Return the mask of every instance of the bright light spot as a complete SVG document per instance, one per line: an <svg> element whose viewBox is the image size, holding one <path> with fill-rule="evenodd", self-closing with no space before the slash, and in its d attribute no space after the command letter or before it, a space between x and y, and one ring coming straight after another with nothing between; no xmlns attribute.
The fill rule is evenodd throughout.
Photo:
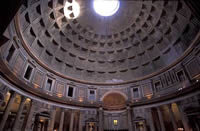
<svg viewBox="0 0 200 131"><path fill-rule="evenodd" d="M78 3L74 0L72 0L72 3L69 3L68 0L65 4L64 8L64 12L65 16L69 19L74 19L78 17L80 13L80 7Z"/></svg>
<svg viewBox="0 0 200 131"><path fill-rule="evenodd" d="M148 98L146 99L151 99L152 98L152 94L145 96Z"/></svg>
<svg viewBox="0 0 200 131"><path fill-rule="evenodd" d="M178 90L180 91L184 88L179 88Z"/></svg>
<svg viewBox="0 0 200 131"><path fill-rule="evenodd" d="M94 9L96 12L97 13L102 16L110 16L116 13L118 10L120 6L120 4L119 0L94 0L93 5Z"/></svg>
<svg viewBox="0 0 200 131"><path fill-rule="evenodd" d="M83 98L79 98L79 102L83 102Z"/></svg>
<svg viewBox="0 0 200 131"><path fill-rule="evenodd" d="M42 119L40 119L40 122L44 122L44 120Z"/></svg>
<svg viewBox="0 0 200 131"><path fill-rule="evenodd" d="M9 92L8 91L6 95L9 96L12 94Z"/></svg>
<svg viewBox="0 0 200 131"><path fill-rule="evenodd" d="M184 128L178 128L178 131L184 131Z"/></svg>
<svg viewBox="0 0 200 131"><path fill-rule="evenodd" d="M25 99L29 102L32 100L29 98Z"/></svg>
<svg viewBox="0 0 200 131"><path fill-rule="evenodd" d="M113 123L116 127L118 124L118 120L114 120Z"/></svg>

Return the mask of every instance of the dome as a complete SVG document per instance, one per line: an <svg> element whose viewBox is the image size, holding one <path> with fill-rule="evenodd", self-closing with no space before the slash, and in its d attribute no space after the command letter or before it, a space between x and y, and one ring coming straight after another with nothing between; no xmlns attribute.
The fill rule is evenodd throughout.
<svg viewBox="0 0 200 131"><path fill-rule="evenodd" d="M200 121L200 10L200 1L192 0L100 0L7 0L0 6L4 6L0 14L0 130L5 131L118 131L190 131L199 129Z"/></svg>
<svg viewBox="0 0 200 131"><path fill-rule="evenodd" d="M93 8L93 2L89 0L76 0L76 2L80 7L80 14L75 18L73 12L73 6L69 7L72 13L70 14L73 18L66 17L64 8L66 4L71 1L60 0L58 1L45 1L47 2L38 1L27 6L24 5L20 13L17 17L17 29L23 41L23 45L27 52L44 68L66 79L78 82L94 84L130 83L131 82L146 79L153 76L175 64L184 54L199 31L191 21L192 15L189 8L179 1L120 1L120 6L117 12L113 15L104 17L95 12Z"/></svg>

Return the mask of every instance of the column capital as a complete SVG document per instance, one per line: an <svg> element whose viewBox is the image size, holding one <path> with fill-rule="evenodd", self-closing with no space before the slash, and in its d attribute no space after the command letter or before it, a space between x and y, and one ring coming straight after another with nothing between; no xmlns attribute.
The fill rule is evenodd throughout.
<svg viewBox="0 0 200 131"><path fill-rule="evenodd" d="M170 103L171 104L167 104L167 106L170 110L172 108L172 104Z"/></svg>
<svg viewBox="0 0 200 131"><path fill-rule="evenodd" d="M82 110L78 111L81 113L79 114L84 114L84 111Z"/></svg>
<svg viewBox="0 0 200 131"><path fill-rule="evenodd" d="M9 97L12 98L14 97L18 94L16 92L12 91L10 91L11 96Z"/></svg>
<svg viewBox="0 0 200 131"><path fill-rule="evenodd" d="M158 110L161 111L161 107L159 106L155 108Z"/></svg>
<svg viewBox="0 0 200 131"><path fill-rule="evenodd" d="M25 102L26 101L26 97L21 95L21 102Z"/></svg>
<svg viewBox="0 0 200 131"><path fill-rule="evenodd" d="M52 111L53 110L56 110L58 108L55 106L51 106Z"/></svg>
<svg viewBox="0 0 200 131"><path fill-rule="evenodd" d="M177 101L176 103L178 106L182 106L181 101Z"/></svg>
<svg viewBox="0 0 200 131"><path fill-rule="evenodd" d="M64 108L60 108L61 113L62 112L65 112L67 110Z"/></svg>
<svg viewBox="0 0 200 131"><path fill-rule="evenodd" d="M151 112L151 106L150 108L149 108L144 109L148 112Z"/></svg>
<svg viewBox="0 0 200 131"><path fill-rule="evenodd" d="M77 110L72 109L70 110L72 114L73 113L77 112Z"/></svg>
<svg viewBox="0 0 200 131"><path fill-rule="evenodd" d="M126 106L127 111L128 110L129 110L133 109L129 106Z"/></svg>
<svg viewBox="0 0 200 131"><path fill-rule="evenodd" d="M103 107L99 107L99 111L103 111Z"/></svg>
<svg viewBox="0 0 200 131"><path fill-rule="evenodd" d="M65 108L61 108L61 110L66 111L66 112L71 110Z"/></svg>
<svg viewBox="0 0 200 131"><path fill-rule="evenodd" d="M32 106L36 106L38 103L38 102L34 100L29 98L31 101Z"/></svg>

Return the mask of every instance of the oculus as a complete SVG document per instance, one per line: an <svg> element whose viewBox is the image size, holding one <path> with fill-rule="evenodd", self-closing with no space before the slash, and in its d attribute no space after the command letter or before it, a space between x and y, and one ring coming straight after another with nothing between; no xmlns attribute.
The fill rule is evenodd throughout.
<svg viewBox="0 0 200 131"><path fill-rule="evenodd" d="M93 7L96 13L102 16L111 16L115 14L118 10L120 6L120 4L119 0L94 0L93 3Z"/></svg>

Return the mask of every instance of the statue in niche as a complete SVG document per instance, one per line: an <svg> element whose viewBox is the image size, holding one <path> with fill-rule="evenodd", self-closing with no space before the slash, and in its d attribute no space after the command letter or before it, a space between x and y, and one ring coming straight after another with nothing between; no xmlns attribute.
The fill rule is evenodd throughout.
<svg viewBox="0 0 200 131"><path fill-rule="evenodd" d="M93 126L90 126L89 131L94 131L93 128Z"/></svg>
<svg viewBox="0 0 200 131"><path fill-rule="evenodd" d="M89 123L89 131L94 131L94 123Z"/></svg>

